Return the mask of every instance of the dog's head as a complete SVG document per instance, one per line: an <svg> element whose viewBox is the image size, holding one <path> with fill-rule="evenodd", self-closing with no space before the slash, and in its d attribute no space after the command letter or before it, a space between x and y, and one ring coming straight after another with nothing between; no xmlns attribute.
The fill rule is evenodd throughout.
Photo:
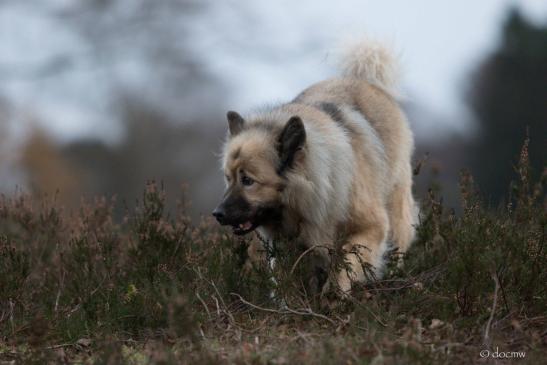
<svg viewBox="0 0 547 365"><path fill-rule="evenodd" d="M214 216L220 224L232 226L234 233L238 235L243 235L251 232L258 227L280 220L284 206L282 199L282 195L287 184L286 173L297 165L303 156L301 152L306 140L306 134L303 122L299 117L294 116L281 123L274 121L245 121L237 112L228 112L229 133L223 155L223 169L227 187L221 202L213 212Z"/></svg>

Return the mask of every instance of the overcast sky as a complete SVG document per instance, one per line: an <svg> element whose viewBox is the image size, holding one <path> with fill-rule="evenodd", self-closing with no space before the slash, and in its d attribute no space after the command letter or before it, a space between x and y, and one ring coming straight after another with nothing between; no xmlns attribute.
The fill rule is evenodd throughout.
<svg viewBox="0 0 547 365"><path fill-rule="evenodd" d="M243 111L264 103L289 100L309 84L334 74L332 54L340 40L367 34L389 42L400 56L404 71L403 88L406 95L435 113L446 115L452 129L462 129L464 124L456 121L465 119L465 108L462 102L462 88L470 71L496 44L502 23L511 5L516 5L529 17L538 22L547 21L547 0L464 0L456 1L420 0L392 0L378 1L350 0L336 2L312 0L290 1L233 0L212 2L206 17L196 18L191 27L196 51L204 61L203 67L229 84L229 102L232 108ZM90 135L106 136L113 133L108 118L110 98L104 77L92 69L76 69L53 79L36 81L9 70L28 69L68 48L85 53L81 40L57 18L52 18L46 7L16 1L16 6L0 6L0 96L16 107L17 113L40 115L42 124L54 135L64 140ZM124 71L124 78L134 78L136 84L147 81L139 74L147 71L134 66ZM62 0L50 0L51 4L61 8L70 2Z"/></svg>
<svg viewBox="0 0 547 365"><path fill-rule="evenodd" d="M501 25L510 6L517 6L536 22L547 22L547 0L512 1L508 0L470 0L450 1L426 0L376 1L350 0L336 2L311 0L266 2L247 0L220 2L209 22L202 22L196 26L201 51L216 72L231 79L234 86L234 107L247 108L252 105L271 101L290 99L309 84L334 73L335 51L340 41L366 34L385 41L398 52L403 70L403 89L408 98L422 104L434 113L448 116L447 121L458 120L457 116L465 113L462 97L464 84L470 71L497 44Z"/></svg>

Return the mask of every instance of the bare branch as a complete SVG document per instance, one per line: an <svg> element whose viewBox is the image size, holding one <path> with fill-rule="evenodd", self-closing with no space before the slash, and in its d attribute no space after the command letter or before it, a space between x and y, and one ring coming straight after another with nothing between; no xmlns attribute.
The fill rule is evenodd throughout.
<svg viewBox="0 0 547 365"><path fill-rule="evenodd" d="M500 284L496 274L495 276L494 272L492 275L492 279L494 280L495 284L494 298L492 307L489 319L486 326L484 335L484 339L483 344L488 345L490 341L490 330L495 312L497 307L498 295Z"/></svg>
<svg viewBox="0 0 547 365"><path fill-rule="evenodd" d="M336 322L330 318L324 315L317 313L313 312L310 308L305 308L297 310L292 309L286 306L282 309L278 310L270 308L267 308L259 306L247 301L237 293L231 293L231 295L235 296L243 303L255 309L267 312L280 314L284 315L289 314L304 316L310 316L322 319L327 321L333 325L336 325Z"/></svg>
<svg viewBox="0 0 547 365"><path fill-rule="evenodd" d="M305 255L317 248L327 248L325 249L330 250L333 248L325 245L313 245L304 251L298 258L293 265L291 269L290 274L291 275L293 274L298 264L302 259Z"/></svg>

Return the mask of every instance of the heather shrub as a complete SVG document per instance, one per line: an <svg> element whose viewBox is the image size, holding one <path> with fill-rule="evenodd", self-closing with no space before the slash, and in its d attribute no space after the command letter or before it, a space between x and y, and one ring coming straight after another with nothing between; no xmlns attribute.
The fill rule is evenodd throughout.
<svg viewBox="0 0 547 365"><path fill-rule="evenodd" d="M388 363L476 362L481 349L497 346L505 350L526 350L526 362L533 363L545 354L547 258L544 233L547 226L545 191L547 172L537 182L531 178L526 141L516 167L517 177L503 206L491 207L482 197L471 176L464 171L460 179L462 214L447 208L434 190L423 200L417 238L402 267L397 266L398 253L393 250L384 277L356 287L352 296L341 300L332 287L324 293L312 293L305 288L311 273L307 271L314 252L284 241L258 253L263 259L249 260L248 250L260 237L235 237L206 218L196 223L188 219L183 198L176 212L166 211L164 189L150 182L134 209L127 208L124 220L115 221L112 212L118 201L103 198L82 202L79 211L68 211L59 206L54 197L33 197L23 194L0 198L0 360L37 363L77 361L91 363L285 363L291 359L301 363L325 363L382 361ZM344 263L340 251L329 250L332 260L331 277ZM270 255L276 258L274 270L265 263Z"/></svg>

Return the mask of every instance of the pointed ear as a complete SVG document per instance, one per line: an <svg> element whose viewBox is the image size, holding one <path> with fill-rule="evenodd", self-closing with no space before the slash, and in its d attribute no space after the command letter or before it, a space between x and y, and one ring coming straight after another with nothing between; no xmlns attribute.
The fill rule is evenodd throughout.
<svg viewBox="0 0 547 365"><path fill-rule="evenodd" d="M228 111L227 116L229 127L230 134L233 136L237 135L243 128L245 121L237 112L233 111Z"/></svg>
<svg viewBox="0 0 547 365"><path fill-rule="evenodd" d="M305 126L299 116L293 116L288 121L282 131L278 139L278 151L280 159L280 165L278 169L278 173L283 173L288 168L292 167L295 155L304 146L306 138Z"/></svg>

